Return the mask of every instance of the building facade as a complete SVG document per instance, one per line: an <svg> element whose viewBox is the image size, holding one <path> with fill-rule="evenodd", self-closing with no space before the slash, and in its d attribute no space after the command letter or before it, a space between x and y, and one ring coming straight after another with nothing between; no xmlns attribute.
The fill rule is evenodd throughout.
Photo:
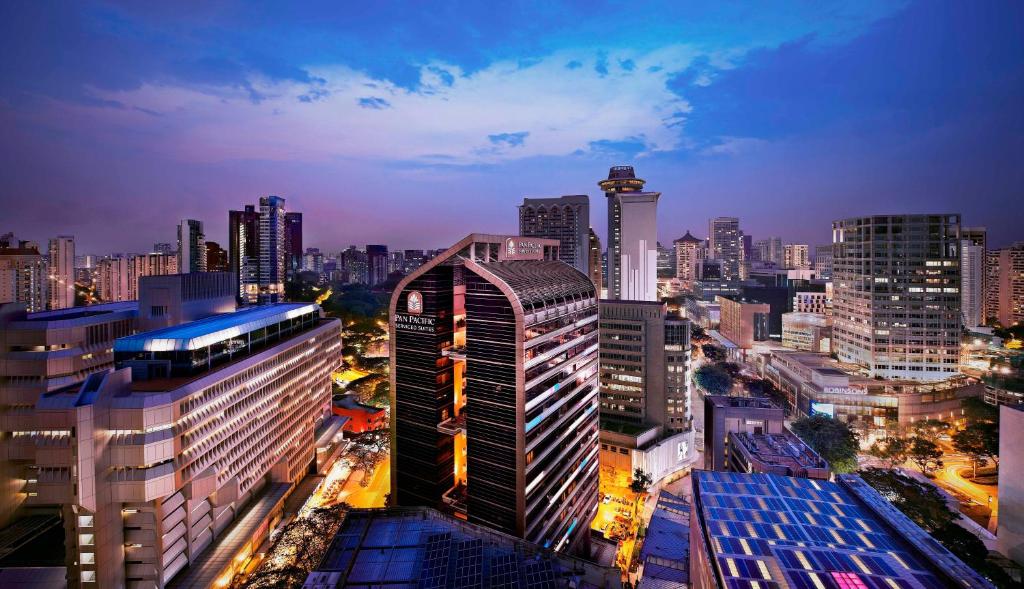
<svg viewBox="0 0 1024 589"><path fill-rule="evenodd" d="M589 276L557 260L558 241L473 233L402 280L392 295L390 310L392 417L391 494L398 506L434 506L477 523L559 551L586 551L590 522L596 513L598 472L597 295Z"/></svg>
<svg viewBox="0 0 1024 589"><path fill-rule="evenodd" d="M988 252L988 269L990 278L988 282L989 294L988 314L1002 326L1011 326L1024 322L1024 242L1017 242L1011 246Z"/></svg>
<svg viewBox="0 0 1024 589"><path fill-rule="evenodd" d="M589 197L585 195L569 195L560 197L544 198L524 198L523 204L518 207L519 215L519 235L526 237L535 237L558 240L560 244L559 253L561 260L586 274L590 273L589 212Z"/></svg>
<svg viewBox="0 0 1024 589"><path fill-rule="evenodd" d="M721 261L722 271L722 281L737 281L741 279L741 232L739 226L739 219L735 217L717 217L709 221L708 244L708 257L717 260Z"/></svg>
<svg viewBox="0 0 1024 589"><path fill-rule="evenodd" d="M960 245L960 215L907 215L862 217L833 222L834 300L833 350L840 360L864 366L873 377L922 380L941 380L957 375L960 350Z"/></svg>
<svg viewBox="0 0 1024 589"><path fill-rule="evenodd" d="M285 222L284 235L286 258L286 275L290 278L301 269L303 251L303 214L300 212L285 212L284 224Z"/></svg>
<svg viewBox="0 0 1024 589"><path fill-rule="evenodd" d="M194 219L186 219L181 221L177 227L177 260L178 268L181 273L203 272L207 271L207 249L204 230L202 222Z"/></svg>
<svg viewBox="0 0 1024 589"><path fill-rule="evenodd" d="M676 278L682 282L686 288L691 288L694 281L698 279L698 267L704 256L703 240L693 237L688 230L685 235L677 239L673 243L676 260Z"/></svg>
<svg viewBox="0 0 1024 589"><path fill-rule="evenodd" d="M588 241L589 247L588 274L595 286L596 291L600 296L605 284L603 267L602 262L602 246L599 238L592 228L588 229L589 236Z"/></svg>
<svg viewBox="0 0 1024 589"><path fill-rule="evenodd" d="M266 196L259 199L258 207L247 204L242 211L229 211L229 270L237 276L239 301L249 304L278 302L283 298L284 284L289 275L289 264L301 264L301 249L298 258L293 257L292 249L297 242L301 248L301 216L290 215L286 212L285 199L278 196Z"/></svg>
<svg viewBox="0 0 1024 589"><path fill-rule="evenodd" d="M49 241L48 266L48 309L55 310L73 307L75 300L75 244L73 236L59 236Z"/></svg>
<svg viewBox="0 0 1024 589"><path fill-rule="evenodd" d="M368 286L373 287L379 285L386 281L388 276L388 250L386 245L366 245L366 252L367 266Z"/></svg>
<svg viewBox="0 0 1024 589"><path fill-rule="evenodd" d="M207 260L206 264L208 272L229 272L229 265L228 251L221 247L219 243L211 241L206 241Z"/></svg>
<svg viewBox="0 0 1024 589"><path fill-rule="evenodd" d="M720 319L719 330L721 334L742 349L748 349L752 347L755 341L764 341L769 339L769 314L771 310L769 304L745 300L738 297L716 296L716 302L720 308Z"/></svg>
<svg viewBox="0 0 1024 589"><path fill-rule="evenodd" d="M814 269L816 277L823 280L831 280L833 271L833 261L832 244L820 245L815 247Z"/></svg>
<svg viewBox="0 0 1024 589"><path fill-rule="evenodd" d="M783 267L789 269L807 269L811 268L809 252L809 245L803 244L786 244L783 248Z"/></svg>
<svg viewBox="0 0 1024 589"><path fill-rule="evenodd" d="M831 353L831 320L823 314L798 312L791 312L782 314L782 345L789 348L806 351L821 353Z"/></svg>
<svg viewBox="0 0 1024 589"><path fill-rule="evenodd" d="M607 198L608 210L608 237L607 297L612 300L657 301L657 227L656 223L657 205L661 193L642 191L645 181L636 177L632 166L615 166L610 169L608 178L598 183Z"/></svg>
<svg viewBox="0 0 1024 589"><path fill-rule="evenodd" d="M984 247L964 238L961 242L961 309L963 326L967 328L975 328L985 324L985 269L987 256Z"/></svg>
<svg viewBox="0 0 1024 589"><path fill-rule="evenodd" d="M0 303L16 302L24 304L29 311L34 312L46 310L48 281L46 270L46 264L36 245L25 241L0 248Z"/></svg>

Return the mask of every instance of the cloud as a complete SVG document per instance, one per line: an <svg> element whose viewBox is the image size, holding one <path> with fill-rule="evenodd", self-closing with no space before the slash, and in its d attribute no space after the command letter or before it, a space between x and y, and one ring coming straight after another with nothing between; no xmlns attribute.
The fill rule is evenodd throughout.
<svg viewBox="0 0 1024 589"><path fill-rule="evenodd" d="M572 60L565 65L566 68L571 70L578 69L582 67L582 62L578 60Z"/></svg>
<svg viewBox="0 0 1024 589"><path fill-rule="evenodd" d="M364 97L358 99L357 103L360 107L379 110L390 108L391 104L385 99L377 97Z"/></svg>
<svg viewBox="0 0 1024 589"><path fill-rule="evenodd" d="M565 69L567 63L586 61L587 51L557 51L533 62L500 61L469 74L453 63L429 62L419 67L419 83L414 90L342 65L307 67L313 83L253 76L249 85L262 98L254 103L249 87L230 87L215 93L172 83L146 84L136 89L115 91L92 89L93 99L122 103L126 109L102 109L87 116L100 118L113 135L122 130L126 141L137 139L142 147L189 161L264 160L327 161L339 158L428 163L443 160L454 165L484 164L538 156L563 156L605 148L604 142L628 142L630 151L638 155L676 150L684 145L680 128L690 110L688 102L666 86L672 72L684 70L699 53L690 47L674 46L645 53L609 51L602 59L617 64L628 61L636 65L632 72L616 66L604 74L588 68ZM152 118L134 114L136 108L164 114L158 125ZM387 116L366 117L367 110L387 110Z"/></svg>
<svg viewBox="0 0 1024 589"><path fill-rule="evenodd" d="M507 133L493 134L488 136L491 143L499 146L504 145L510 147L514 147L521 146L528 135L529 137L529 132L523 131L524 132Z"/></svg>

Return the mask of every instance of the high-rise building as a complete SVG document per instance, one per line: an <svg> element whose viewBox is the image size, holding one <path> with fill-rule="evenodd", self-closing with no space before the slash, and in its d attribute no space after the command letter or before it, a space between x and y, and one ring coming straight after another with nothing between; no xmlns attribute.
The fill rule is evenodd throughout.
<svg viewBox="0 0 1024 589"><path fill-rule="evenodd" d="M960 288L962 321L965 328L975 328L984 324L985 320L985 294L984 289L985 281L986 251L982 245L977 245L970 240L965 239L961 240L961 283Z"/></svg>
<svg viewBox="0 0 1024 589"><path fill-rule="evenodd" d="M586 274L589 272L589 197L585 195L569 195L560 197L540 198L524 198L523 204L518 207L519 215L519 231L521 236L555 239L560 242L559 256L561 260Z"/></svg>
<svg viewBox="0 0 1024 589"><path fill-rule="evenodd" d="M987 283L989 294L988 315L1003 326L1011 326L1024 322L1024 242L1018 242L1008 247L990 251L987 256L989 279Z"/></svg>
<svg viewBox="0 0 1024 589"><path fill-rule="evenodd" d="M164 242L157 242L159 243L154 243L152 251L156 253L167 254L175 254L175 248L173 244Z"/></svg>
<svg viewBox="0 0 1024 589"><path fill-rule="evenodd" d="M632 166L614 166L609 171L608 178L598 183L607 198L608 208L608 254L607 295L609 299L648 301L657 301L657 234L656 217L659 192L643 192L645 181L636 177Z"/></svg>
<svg viewBox="0 0 1024 589"><path fill-rule="evenodd" d="M230 266L228 256L228 252L220 246L218 242L206 241L207 259L206 266L208 272L227 272Z"/></svg>
<svg viewBox="0 0 1024 589"><path fill-rule="evenodd" d="M302 264L299 271L306 272L312 272L320 275L324 273L324 257L318 248L307 248L305 253L302 258Z"/></svg>
<svg viewBox="0 0 1024 589"><path fill-rule="evenodd" d="M0 248L0 303L13 302L24 303L30 312L44 311L47 303L47 283L46 264L35 243L26 241L14 242L13 237L9 237Z"/></svg>
<svg viewBox="0 0 1024 589"><path fill-rule="evenodd" d="M740 235L741 243L741 279L747 280L753 258L753 241L752 236L741 231Z"/></svg>
<svg viewBox="0 0 1024 589"><path fill-rule="evenodd" d="M180 222L177 228L177 266L180 273L207 272L207 249L204 230L202 222L194 219L185 219Z"/></svg>
<svg viewBox="0 0 1024 589"><path fill-rule="evenodd" d="M285 243L287 275L289 278L300 269L303 261L303 218L301 212L286 212L285 215L284 239Z"/></svg>
<svg viewBox="0 0 1024 589"><path fill-rule="evenodd" d="M720 323L719 330L722 336L733 342L739 349L748 349L752 347L755 341L765 341L769 339L769 318L770 308L768 304L757 301L746 300L740 297L718 295L716 301L720 308Z"/></svg>
<svg viewBox="0 0 1024 589"><path fill-rule="evenodd" d="M664 246L658 241L656 245L657 253L657 277L661 279L675 277L676 269L674 250Z"/></svg>
<svg viewBox="0 0 1024 589"><path fill-rule="evenodd" d="M596 292L601 293L604 285L604 277L602 261L602 246L598 235L594 232L593 228L589 228L589 233L588 244L589 249L588 268L588 274L595 286Z"/></svg>
<svg viewBox="0 0 1024 589"><path fill-rule="evenodd" d="M789 269L808 269L811 267L809 255L809 246L805 244L786 244L783 248L783 263L782 267Z"/></svg>
<svg viewBox="0 0 1024 589"><path fill-rule="evenodd" d="M246 205L243 211L229 211L229 270L238 276L239 286L239 300L248 303L276 303L282 298L290 264L301 264L301 249L298 258L293 257L294 252L288 249L298 243L301 248L301 215L288 217L285 208L285 199L277 196L267 196L259 198L259 209L252 205Z"/></svg>
<svg viewBox="0 0 1024 589"><path fill-rule="evenodd" d="M139 282L143 277L175 274L179 273L177 256L164 254L149 253L132 256L129 260L128 271L129 271L127 300L137 300L139 296Z"/></svg>
<svg viewBox="0 0 1024 589"><path fill-rule="evenodd" d="M598 479L598 298L590 277L557 259L558 240L471 234L403 279L395 289L390 302L390 361L392 433L391 475L392 497L398 506L435 506L463 518L559 551L574 552L585 547L597 505Z"/></svg>
<svg viewBox="0 0 1024 589"><path fill-rule="evenodd" d="M988 247L987 230L985 227L961 227L961 239L981 248L981 288L980 292L981 308L981 321L979 325L985 325L989 316L987 308L988 300L988 282L989 276L988 265L989 251Z"/></svg>
<svg viewBox="0 0 1024 589"><path fill-rule="evenodd" d="M688 230L685 235L675 240L673 243L675 249L676 263L676 278L683 282L687 288L692 287L692 283L697 279L698 266L704 255L703 241L693 236Z"/></svg>
<svg viewBox="0 0 1024 589"><path fill-rule="evenodd" d="M872 377L921 380L942 380L957 374L960 349L960 215L901 215L852 218L833 222L833 270L834 298L833 351L841 361L863 365Z"/></svg>
<svg viewBox="0 0 1024 589"><path fill-rule="evenodd" d="M753 245L752 259L763 264L771 264L777 267L782 267L784 262L784 249L781 237L772 237L756 241Z"/></svg>
<svg viewBox="0 0 1024 589"><path fill-rule="evenodd" d="M423 250L416 250L408 249L403 251L403 264L402 273L407 275L409 274L421 266L427 259Z"/></svg>
<svg viewBox="0 0 1024 589"><path fill-rule="evenodd" d="M341 346L339 321L322 319L318 306L311 304L279 304L251 308L115 340L114 346L115 370L93 373L79 386L71 386L39 398L32 411L19 417L24 434L20 449L37 470L24 484L25 506L59 506L63 515L68 586L81 587L165 587L180 574L183 586L211 586L224 569L220 562L203 582L189 575L205 568L189 569L228 537L224 530L254 509L270 510L316 462L317 428L330 419L330 373L338 367Z"/></svg>
<svg viewBox="0 0 1024 589"><path fill-rule="evenodd" d="M367 270L368 286L373 287L382 284L387 280L388 274L388 249L386 245L367 245L366 250Z"/></svg>
<svg viewBox="0 0 1024 589"><path fill-rule="evenodd" d="M716 217L709 222L709 246L708 257L722 262L722 281L740 281L741 251L739 220L735 217Z"/></svg>
<svg viewBox="0 0 1024 589"><path fill-rule="evenodd" d="M48 255L48 308L54 310L68 308L74 306L75 298L75 244L73 236L59 236L49 240Z"/></svg>
<svg viewBox="0 0 1024 589"><path fill-rule="evenodd" d="M354 245L340 253L340 268L347 276L347 283L352 284L369 284L368 269L368 257L366 251L358 250Z"/></svg>
<svg viewBox="0 0 1024 589"><path fill-rule="evenodd" d="M403 250L395 250L388 253L388 274L404 274L405 260Z"/></svg>
<svg viewBox="0 0 1024 589"><path fill-rule="evenodd" d="M814 269L816 278L826 280L831 280L833 272L833 261L832 244L820 245L815 247Z"/></svg>
<svg viewBox="0 0 1024 589"><path fill-rule="evenodd" d="M99 300L106 302L119 302L132 300L130 285L130 259L122 255L115 256L101 259L98 264L96 290Z"/></svg>

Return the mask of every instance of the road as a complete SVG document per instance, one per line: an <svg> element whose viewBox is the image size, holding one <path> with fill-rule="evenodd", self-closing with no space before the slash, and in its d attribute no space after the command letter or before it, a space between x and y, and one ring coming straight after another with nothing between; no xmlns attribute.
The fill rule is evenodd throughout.
<svg viewBox="0 0 1024 589"><path fill-rule="evenodd" d="M365 488L361 484L364 474L362 470L354 472L348 479L338 496L338 501L343 501L356 508L362 508L385 507L385 497L390 491L390 459L386 456L374 470L370 482Z"/></svg>

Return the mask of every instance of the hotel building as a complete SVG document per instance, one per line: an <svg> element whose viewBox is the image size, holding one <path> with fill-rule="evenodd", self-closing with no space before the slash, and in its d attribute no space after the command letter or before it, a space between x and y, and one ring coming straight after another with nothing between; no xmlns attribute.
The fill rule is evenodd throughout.
<svg viewBox="0 0 1024 589"><path fill-rule="evenodd" d="M735 217L716 217L709 222L709 234L708 257L722 262L721 280L729 282L741 280L741 232L739 228L739 220Z"/></svg>
<svg viewBox="0 0 1024 589"><path fill-rule="evenodd" d="M559 240L559 259L585 274L590 272L589 213L589 197L585 195L567 195L567 196L548 198L524 198L523 204L519 206L519 232L521 236Z"/></svg>
<svg viewBox="0 0 1024 589"><path fill-rule="evenodd" d="M961 328L960 305L960 215L908 215L861 217L835 221L833 225L834 301L833 350L841 361L861 365L873 377L922 380L942 380L958 374Z"/></svg>
<svg viewBox="0 0 1024 589"><path fill-rule="evenodd" d="M687 289L692 288L693 282L698 279L698 267L700 262L704 257L703 241L693 236L687 231L685 235L677 239L673 243L676 260L676 278L681 281Z"/></svg>
<svg viewBox="0 0 1024 589"><path fill-rule="evenodd" d="M339 321L321 319L319 307L312 304L280 304L252 308L118 339L114 344L115 371L91 373L83 383L44 394L24 419L26 431L17 438L29 464L23 490L26 505L61 505L63 514L69 587L165 587L190 564L194 566L264 489L286 490L315 464L315 429L330 416L330 372L337 368L341 345Z"/></svg>
<svg viewBox="0 0 1024 589"><path fill-rule="evenodd" d="M558 260L559 241L524 237L471 234L403 279L394 291L390 306L392 418L391 493L396 505L439 507L459 517L558 551L583 551L597 506L598 464L598 298L589 276Z"/></svg>
<svg viewBox="0 0 1024 589"><path fill-rule="evenodd" d="M75 306L75 244L73 236L59 236L49 240L48 255L48 308L52 310L62 309Z"/></svg>
<svg viewBox="0 0 1024 589"><path fill-rule="evenodd" d="M632 166L615 166L610 169L608 178L598 183L607 198L608 210L608 243L607 298L612 299L647 301L657 301L657 234L656 217L659 192L643 192L645 181L636 177Z"/></svg>

